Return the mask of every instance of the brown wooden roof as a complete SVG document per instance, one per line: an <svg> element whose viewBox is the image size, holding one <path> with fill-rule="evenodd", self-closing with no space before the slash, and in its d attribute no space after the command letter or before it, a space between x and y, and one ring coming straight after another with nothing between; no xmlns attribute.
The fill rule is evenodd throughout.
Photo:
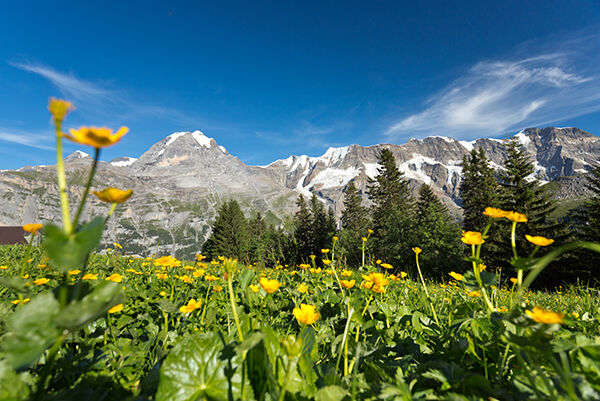
<svg viewBox="0 0 600 401"><path fill-rule="evenodd" d="M25 236L25 232L22 228L22 226L0 226L0 245L10 245L19 243L23 243L23 244L27 243Z"/></svg>

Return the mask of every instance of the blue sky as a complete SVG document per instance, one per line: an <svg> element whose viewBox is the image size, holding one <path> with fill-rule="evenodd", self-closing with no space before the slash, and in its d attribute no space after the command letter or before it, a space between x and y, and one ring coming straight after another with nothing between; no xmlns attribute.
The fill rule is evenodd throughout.
<svg viewBox="0 0 600 401"><path fill-rule="evenodd" d="M437 1L372 2L336 1L295 2L101 1L9 2L1 8L0 25L0 169L54 163L54 139L46 106L50 95L71 100L78 109L67 118L66 126L99 125L116 128L126 124L131 131L119 144L103 151L104 161L121 156L137 157L153 144L174 131L201 130L246 163L261 165L294 154L322 155L328 147L352 144L403 143L409 138L442 135L458 138L497 137L531 126L576 126L600 136L600 3L596 1ZM69 143L67 153L81 147Z"/></svg>

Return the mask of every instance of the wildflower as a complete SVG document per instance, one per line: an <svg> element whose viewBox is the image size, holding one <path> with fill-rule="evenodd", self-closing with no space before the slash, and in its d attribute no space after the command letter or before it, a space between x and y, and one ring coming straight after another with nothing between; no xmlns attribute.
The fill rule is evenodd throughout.
<svg viewBox="0 0 600 401"><path fill-rule="evenodd" d="M187 283L193 283L193 281L194 281L192 277L186 275L184 276L180 276L179 279L184 282Z"/></svg>
<svg viewBox="0 0 600 401"><path fill-rule="evenodd" d="M94 194L102 201L112 203L122 203L128 200L132 196L133 192L132 190L127 190L123 191L116 188L111 187L105 189L101 191L93 191L93 195Z"/></svg>
<svg viewBox="0 0 600 401"><path fill-rule="evenodd" d="M260 289L258 285L252 284L250 284L250 288L254 293L259 292Z"/></svg>
<svg viewBox="0 0 600 401"><path fill-rule="evenodd" d="M463 231L461 241L466 244L469 245L480 245L484 243L485 242L483 237L481 233L480 232L468 231Z"/></svg>
<svg viewBox="0 0 600 401"><path fill-rule="evenodd" d="M391 269L394 267L390 264L386 263L381 263L380 266L386 269Z"/></svg>
<svg viewBox="0 0 600 401"><path fill-rule="evenodd" d="M299 291L301 293L306 293L309 287L306 284L302 283L297 287L297 291Z"/></svg>
<svg viewBox="0 0 600 401"><path fill-rule="evenodd" d="M118 283L122 281L123 276L117 273L115 273L106 278L107 281L112 281L116 283Z"/></svg>
<svg viewBox="0 0 600 401"><path fill-rule="evenodd" d="M181 265L181 262L179 261L175 258L169 255L170 256L163 256L154 260L154 266L172 267L176 267Z"/></svg>
<svg viewBox="0 0 600 401"><path fill-rule="evenodd" d="M480 291L478 290L476 291L472 291L467 293L468 296L473 297L481 297L482 295Z"/></svg>
<svg viewBox="0 0 600 401"><path fill-rule="evenodd" d="M506 212L506 214L504 217L514 222L526 222L528 221L526 216L523 214L517 212L511 211L510 212Z"/></svg>
<svg viewBox="0 0 600 401"><path fill-rule="evenodd" d="M192 271L196 269L193 266L187 265L185 267L184 265L184 270L188 271Z"/></svg>
<svg viewBox="0 0 600 401"><path fill-rule="evenodd" d="M348 270L344 269L343 271L342 269L341 275L347 277L351 277L353 274L354 273L350 270Z"/></svg>
<svg viewBox="0 0 600 401"><path fill-rule="evenodd" d="M373 285L371 289L373 292L380 293L385 293L385 287L381 285Z"/></svg>
<svg viewBox="0 0 600 401"><path fill-rule="evenodd" d="M35 235L39 230L43 228L43 224L30 223L32 224L27 224L22 226L23 230L29 233L31 233Z"/></svg>
<svg viewBox="0 0 600 401"><path fill-rule="evenodd" d="M572 312L572 316L577 319L580 317L579 313L575 312Z"/></svg>
<svg viewBox="0 0 600 401"><path fill-rule="evenodd" d="M205 270L203 269L196 269L192 274L193 276L197 278L203 276L205 274Z"/></svg>
<svg viewBox="0 0 600 401"><path fill-rule="evenodd" d="M331 264L331 260L325 259L322 260L322 261L324 265L329 266L327 265Z"/></svg>
<svg viewBox="0 0 600 401"><path fill-rule="evenodd" d="M324 254L326 254L330 252L330 250L328 249L321 249L321 252Z"/></svg>
<svg viewBox="0 0 600 401"><path fill-rule="evenodd" d="M538 246L546 246L550 245L555 242L554 241L553 239L549 239L541 236L531 236L526 234L525 236L527 240L528 241Z"/></svg>
<svg viewBox="0 0 600 401"><path fill-rule="evenodd" d="M157 279L164 280L166 280L168 278L168 274L164 273L157 273L156 275Z"/></svg>
<svg viewBox="0 0 600 401"><path fill-rule="evenodd" d="M214 293L215 292L219 292L223 290L223 287L219 285L216 285L212 287Z"/></svg>
<svg viewBox="0 0 600 401"><path fill-rule="evenodd" d="M9 267L5 265L1 265L3 266L0 266L0 269L3 270L7 270L8 268Z"/></svg>
<svg viewBox="0 0 600 401"><path fill-rule="evenodd" d="M199 308L200 308L201 304L201 300L197 301L193 298L189 300L187 304L180 307L180 312L184 314L186 314L190 313Z"/></svg>
<svg viewBox="0 0 600 401"><path fill-rule="evenodd" d="M361 285L361 287L367 289L371 289L373 286L373 282L369 281L364 281Z"/></svg>
<svg viewBox="0 0 600 401"><path fill-rule="evenodd" d="M121 303L122 304L118 304L110 308L108 311L109 314L113 314L121 311L124 309L124 305Z"/></svg>
<svg viewBox="0 0 600 401"><path fill-rule="evenodd" d="M498 312L502 312L503 313L508 312L508 309L506 307L502 306L498 307L497 310Z"/></svg>
<svg viewBox="0 0 600 401"><path fill-rule="evenodd" d="M335 236L334 235L332 239L334 240L332 241L335 241L339 240L339 237Z"/></svg>
<svg viewBox="0 0 600 401"><path fill-rule="evenodd" d="M196 254L195 257L197 261L201 261L206 258L206 257L201 254Z"/></svg>
<svg viewBox="0 0 600 401"><path fill-rule="evenodd" d="M379 266L382 262L382 260L378 259L376 261L377 266L378 264Z"/></svg>
<svg viewBox="0 0 600 401"><path fill-rule="evenodd" d="M293 313L297 320L301 324L310 325L316 322L320 318L320 313L316 310L316 306L305 304L301 304L299 308L294 308Z"/></svg>
<svg viewBox="0 0 600 401"><path fill-rule="evenodd" d="M402 278L404 278L408 276L408 273L402 271L403 272L400 272L401 279Z"/></svg>
<svg viewBox="0 0 600 401"><path fill-rule="evenodd" d="M365 281L361 285L363 288L370 289L375 292L380 293L385 293L385 287L390 281L385 277L383 273L371 273L368 275L364 275L362 276Z"/></svg>
<svg viewBox="0 0 600 401"><path fill-rule="evenodd" d="M422 249L418 247L413 247L412 249L415 254L417 255L421 253L422 251Z"/></svg>
<svg viewBox="0 0 600 401"><path fill-rule="evenodd" d="M16 300L11 301L12 304L16 305L20 303L20 302L24 304L30 302L30 298L24 298L22 301Z"/></svg>
<svg viewBox="0 0 600 401"><path fill-rule="evenodd" d="M461 274L457 273L453 271L452 271L448 274L456 280L459 281L463 280L464 276Z"/></svg>
<svg viewBox="0 0 600 401"><path fill-rule="evenodd" d="M160 291L159 295L162 297L164 297L168 294L164 291Z"/></svg>
<svg viewBox="0 0 600 401"><path fill-rule="evenodd" d="M361 237L362 241L365 242L367 241L367 238L365 237Z"/></svg>
<svg viewBox="0 0 600 401"><path fill-rule="evenodd" d="M527 315L531 317L535 321L539 323L548 324L559 324L563 323L564 314L550 311L539 307L534 307L532 311L528 310L525 311Z"/></svg>
<svg viewBox="0 0 600 401"><path fill-rule="evenodd" d="M113 245L116 247L114 248L122 249L123 247L118 243L113 242Z"/></svg>
<svg viewBox="0 0 600 401"><path fill-rule="evenodd" d="M484 264L480 264L482 263L478 264L478 268L480 272L486 270L487 268L488 267Z"/></svg>
<svg viewBox="0 0 600 401"><path fill-rule="evenodd" d="M490 207L486 207L483 213L485 215L492 218L502 218L507 216L508 212L502 210L497 208Z"/></svg>
<svg viewBox="0 0 600 401"><path fill-rule="evenodd" d="M518 283L518 279L516 278L510 278L510 280L513 284L517 284Z"/></svg>
<svg viewBox="0 0 600 401"><path fill-rule="evenodd" d="M80 279L85 280L97 280L98 278L96 274L89 273L87 274L86 274Z"/></svg>
<svg viewBox="0 0 600 401"><path fill-rule="evenodd" d="M117 143L129 130L127 127L122 127L113 134L113 130L105 127L80 127L79 130L70 129L70 134L63 134L63 136L70 140L80 144L87 145L97 148L103 148Z"/></svg>
<svg viewBox="0 0 600 401"><path fill-rule="evenodd" d="M374 231L371 229L366 230L368 231L368 234L372 234Z"/></svg>
<svg viewBox="0 0 600 401"><path fill-rule="evenodd" d="M318 274L322 272L322 269L320 268L310 268L309 271L314 274Z"/></svg>
<svg viewBox="0 0 600 401"><path fill-rule="evenodd" d="M35 280L34 279L33 283L39 286L42 285L46 284L51 280L47 278L40 278Z"/></svg>
<svg viewBox="0 0 600 401"><path fill-rule="evenodd" d="M206 275L205 278L205 280L210 282L218 280L218 277L217 277L213 275Z"/></svg>
<svg viewBox="0 0 600 401"><path fill-rule="evenodd" d="M48 109L56 122L61 122L66 116L69 112L75 109L75 108L70 102L52 97L49 102Z"/></svg>
<svg viewBox="0 0 600 401"><path fill-rule="evenodd" d="M340 280L340 284L341 284L343 288L350 289L354 287L355 285L355 280Z"/></svg>
<svg viewBox="0 0 600 401"><path fill-rule="evenodd" d="M305 269L310 268L310 265L308 264L299 264L298 267L302 269Z"/></svg>
<svg viewBox="0 0 600 401"><path fill-rule="evenodd" d="M266 277L262 277L259 282L264 291L270 294L274 293L281 285L278 280L274 279L270 280L265 278Z"/></svg>

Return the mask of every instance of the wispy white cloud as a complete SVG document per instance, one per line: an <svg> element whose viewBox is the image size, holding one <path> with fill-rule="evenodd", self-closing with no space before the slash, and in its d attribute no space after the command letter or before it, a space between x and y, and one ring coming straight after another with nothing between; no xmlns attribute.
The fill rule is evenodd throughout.
<svg viewBox="0 0 600 401"><path fill-rule="evenodd" d="M18 130L8 130L0 128L0 142L5 142L17 144L44 150L52 150L54 149L48 141L48 136L46 135L34 134Z"/></svg>
<svg viewBox="0 0 600 401"><path fill-rule="evenodd" d="M389 125L385 134L388 138L395 139L408 136L423 136L433 134L445 134L465 138L495 135L523 127L547 124L600 110L600 34L581 35L560 41L554 41L550 44L528 43L504 59L480 61L428 100L421 111L398 118Z"/></svg>

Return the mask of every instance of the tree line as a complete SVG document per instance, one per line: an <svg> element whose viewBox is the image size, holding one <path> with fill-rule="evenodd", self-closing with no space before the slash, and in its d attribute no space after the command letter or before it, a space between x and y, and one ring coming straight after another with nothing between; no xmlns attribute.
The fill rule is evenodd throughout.
<svg viewBox="0 0 600 401"><path fill-rule="evenodd" d="M313 192L309 200L299 194L295 213L284 226L267 225L259 213L247 220L235 199L221 204L209 238L203 246L203 254L214 259L220 255L237 258L249 263L291 265L311 262L311 254L319 263L323 249L335 248L336 259L349 268L360 266L363 262L373 264L380 262L391 264L398 271L414 271L414 255L412 248L418 245L423 251L420 256L421 267L430 277L440 277L453 270L460 270L466 266L464 259L468 249L460 242L461 231L483 231L490 219L482 214L487 206L525 214L529 221L518 225L516 240L520 255L528 255L534 247L525 240L525 234L542 236L553 239L559 244L578 239L600 242L600 166L595 166L587 175L587 187L594 195L579 207L560 219L554 215L557 204L550 189L532 176L536 168L520 143L513 139L506 146L506 158L502 169L495 171L482 148L474 149L463 158L460 191L463 210L462 223L454 218L429 184L422 184L416 197L412 195L407 179L398 168L392 150L384 147L378 156L378 174L368 182L365 199L352 180L345 189L341 218L337 221L332 209L325 206ZM596 254L580 253L563 256L549 267L541 282L550 285L565 281L594 279L594 267L600 260ZM500 221L494 222L481 255L489 268L512 274L509 224Z"/></svg>

